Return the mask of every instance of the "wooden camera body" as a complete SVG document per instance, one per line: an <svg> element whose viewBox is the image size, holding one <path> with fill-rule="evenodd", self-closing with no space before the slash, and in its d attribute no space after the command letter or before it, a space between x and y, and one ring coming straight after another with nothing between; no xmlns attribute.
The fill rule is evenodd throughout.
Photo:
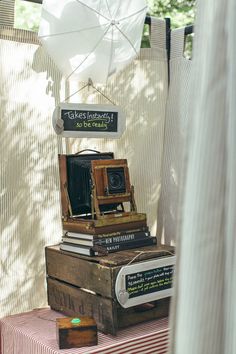
<svg viewBox="0 0 236 354"><path fill-rule="evenodd" d="M130 182L129 170L126 159L114 159L113 153L97 153L83 154L59 155L59 164L61 195L62 217L63 228L68 231L96 234L107 233L123 230L130 230L146 226L146 214L138 213L136 207L134 196L134 188ZM129 204L129 210L125 210L124 203Z"/></svg>

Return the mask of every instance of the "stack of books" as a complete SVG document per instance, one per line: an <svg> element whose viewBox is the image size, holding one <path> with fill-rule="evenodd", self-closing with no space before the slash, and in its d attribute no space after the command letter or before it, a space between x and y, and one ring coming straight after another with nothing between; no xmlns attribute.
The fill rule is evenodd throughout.
<svg viewBox="0 0 236 354"><path fill-rule="evenodd" d="M89 256L104 255L113 252L147 246L154 245L156 244L156 237L150 236L150 232L147 227L140 229L117 232L106 234L95 235L91 234L83 234L74 232L70 232L65 230L60 245L60 250L67 251Z"/></svg>

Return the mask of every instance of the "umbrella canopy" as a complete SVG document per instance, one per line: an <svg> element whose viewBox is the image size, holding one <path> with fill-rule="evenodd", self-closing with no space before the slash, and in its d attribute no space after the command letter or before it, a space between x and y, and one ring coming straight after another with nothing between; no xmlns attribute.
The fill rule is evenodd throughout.
<svg viewBox="0 0 236 354"><path fill-rule="evenodd" d="M42 44L65 77L67 79L73 78L77 80L87 82L90 77L93 82L100 83L106 83L108 77L112 74L122 69L134 59L139 53L143 29L147 8L145 0L67 0L44 0L43 3L39 34Z"/></svg>

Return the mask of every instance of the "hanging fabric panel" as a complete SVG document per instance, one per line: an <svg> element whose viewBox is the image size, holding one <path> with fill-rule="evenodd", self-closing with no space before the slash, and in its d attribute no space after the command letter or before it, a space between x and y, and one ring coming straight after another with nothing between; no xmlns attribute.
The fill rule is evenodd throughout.
<svg viewBox="0 0 236 354"><path fill-rule="evenodd" d="M1 148L0 153L0 243L1 257L0 272L1 276L0 283L1 290L0 295L0 316L16 313L47 305L45 277L45 266L44 251L45 245L59 243L61 236L59 185L57 155L59 142L52 128L51 117L55 104L59 99L61 77L54 65L39 45L36 34L28 31L15 30L2 27L0 31L0 129Z"/></svg>
<svg viewBox="0 0 236 354"><path fill-rule="evenodd" d="M170 353L175 354L236 354L236 309L235 305L236 293L236 189L235 185L236 175L236 102L235 98L236 86L236 44L235 40L236 26L236 4L234 0L230 0L226 2L210 0L198 2L195 41L191 82L192 99L189 103L191 115L191 121L188 132L186 179L180 237L177 244L177 258L175 293L173 301L172 343Z"/></svg>
<svg viewBox="0 0 236 354"><path fill-rule="evenodd" d="M157 233L161 238L162 243L174 245L176 240L178 217L181 206L179 196L181 187L180 183L183 169L183 154L187 131L188 115L185 109L186 102L189 90L190 75L192 62L184 57L185 43L185 29L181 28L171 31L171 38L170 73L170 83L167 103L165 132L163 157L161 194L158 209L157 227L158 231Z"/></svg>

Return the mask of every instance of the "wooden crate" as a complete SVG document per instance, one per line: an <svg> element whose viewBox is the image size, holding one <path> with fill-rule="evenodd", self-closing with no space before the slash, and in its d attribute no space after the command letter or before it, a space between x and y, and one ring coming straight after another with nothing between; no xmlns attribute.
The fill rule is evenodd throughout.
<svg viewBox="0 0 236 354"><path fill-rule="evenodd" d="M48 302L52 309L59 311L68 316L72 316L77 317L81 315L92 316L96 321L98 329L103 332L115 335L118 329L149 320L164 317L168 315L169 307L169 298L163 299L149 303L126 309L120 306L116 299L115 292L115 283L116 277L121 267L127 264L141 251L152 251L149 253L143 253L138 257L139 261L161 257L168 255L173 251L173 247L166 246L156 247L147 247L113 253L103 257L88 257L67 252L60 251L58 244L57 246L46 247L46 262L47 278Z"/></svg>

